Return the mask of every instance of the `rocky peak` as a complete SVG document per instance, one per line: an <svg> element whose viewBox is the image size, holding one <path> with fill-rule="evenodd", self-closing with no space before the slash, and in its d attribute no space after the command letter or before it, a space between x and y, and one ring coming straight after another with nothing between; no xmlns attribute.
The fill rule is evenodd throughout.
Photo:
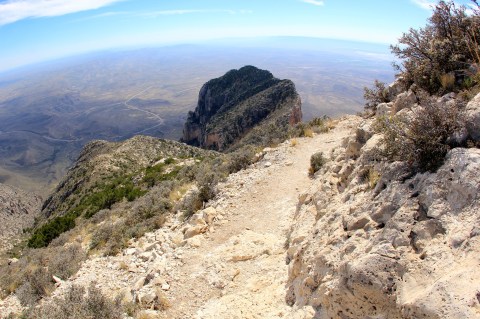
<svg viewBox="0 0 480 319"><path fill-rule="evenodd" d="M194 112L189 112L184 128L182 141L190 145L223 151L229 149L247 135L254 127L275 124L280 130L276 134L288 131L288 125L293 125L301 121L301 101L293 83L289 80L280 80L274 77L270 72L251 66L246 66L236 70L231 70L221 77L209 81L201 87L197 106Z"/></svg>

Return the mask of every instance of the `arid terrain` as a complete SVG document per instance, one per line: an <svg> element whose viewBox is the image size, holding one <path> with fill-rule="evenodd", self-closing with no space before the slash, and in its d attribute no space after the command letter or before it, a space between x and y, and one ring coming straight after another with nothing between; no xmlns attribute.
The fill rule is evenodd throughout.
<svg viewBox="0 0 480 319"><path fill-rule="evenodd" d="M292 79L302 99L304 119L309 119L315 116L355 113L363 108L362 89L376 79L392 81L391 59L385 47L340 41L315 40L298 38L273 38L263 43L246 46L242 43L199 45L189 45L152 49L100 53L48 63L26 71L19 70L0 75L0 182L38 193L46 197L76 158L84 144L93 139L102 139L112 141L123 140L138 134L174 139L180 138L187 112L195 108L201 85L210 79L221 75L230 69L250 65L269 70L281 79Z"/></svg>

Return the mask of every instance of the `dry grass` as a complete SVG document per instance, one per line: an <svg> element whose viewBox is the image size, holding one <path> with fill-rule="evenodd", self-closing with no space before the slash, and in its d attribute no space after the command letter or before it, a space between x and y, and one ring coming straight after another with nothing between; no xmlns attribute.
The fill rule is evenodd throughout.
<svg viewBox="0 0 480 319"><path fill-rule="evenodd" d="M188 183L176 187L170 192L169 197L170 202L175 203L181 199L193 186L193 183Z"/></svg>
<svg viewBox="0 0 480 319"><path fill-rule="evenodd" d="M308 127L306 128L305 128L303 132L303 136L311 138L314 136L314 132L312 128Z"/></svg>
<svg viewBox="0 0 480 319"><path fill-rule="evenodd" d="M325 124L326 128L327 126L328 131L333 130L335 128L339 121L338 119L328 119Z"/></svg>
<svg viewBox="0 0 480 319"><path fill-rule="evenodd" d="M290 140L290 146L292 147L296 147L298 144L298 140L295 138L294 138Z"/></svg>
<svg viewBox="0 0 480 319"><path fill-rule="evenodd" d="M454 88L455 82L455 75L452 73L448 73L440 76L440 82L443 90L447 92L452 90Z"/></svg>
<svg viewBox="0 0 480 319"><path fill-rule="evenodd" d="M374 189L380 179L381 175L373 168L370 168L368 171L367 180L368 178L368 184L370 189Z"/></svg>

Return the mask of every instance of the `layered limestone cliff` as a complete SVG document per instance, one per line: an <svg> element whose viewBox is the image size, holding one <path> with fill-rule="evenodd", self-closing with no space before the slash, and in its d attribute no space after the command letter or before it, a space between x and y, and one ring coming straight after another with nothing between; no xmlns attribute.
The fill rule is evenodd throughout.
<svg viewBox="0 0 480 319"><path fill-rule="evenodd" d="M302 120L301 101L293 83L289 80L281 80L274 78L270 72L258 69L252 66L246 66L237 70L231 70L223 76L209 81L201 88L197 106L194 112L190 112L184 127L182 141L190 145L222 151L227 150L239 144L249 144L264 145L270 143L272 139L282 140L287 137L288 128ZM257 130L252 132L252 128Z"/></svg>

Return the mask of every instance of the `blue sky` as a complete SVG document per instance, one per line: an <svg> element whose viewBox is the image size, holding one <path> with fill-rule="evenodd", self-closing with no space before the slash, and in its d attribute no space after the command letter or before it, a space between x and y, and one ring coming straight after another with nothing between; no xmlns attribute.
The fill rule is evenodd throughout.
<svg viewBox="0 0 480 319"><path fill-rule="evenodd" d="M433 0L246 0L6 0L0 1L0 71L26 64L85 52L122 47L179 44L220 38L272 36L300 36L355 40L382 43L395 43L397 38L411 27L416 28L424 25L431 12L429 6ZM468 0L457 1L466 4Z"/></svg>

